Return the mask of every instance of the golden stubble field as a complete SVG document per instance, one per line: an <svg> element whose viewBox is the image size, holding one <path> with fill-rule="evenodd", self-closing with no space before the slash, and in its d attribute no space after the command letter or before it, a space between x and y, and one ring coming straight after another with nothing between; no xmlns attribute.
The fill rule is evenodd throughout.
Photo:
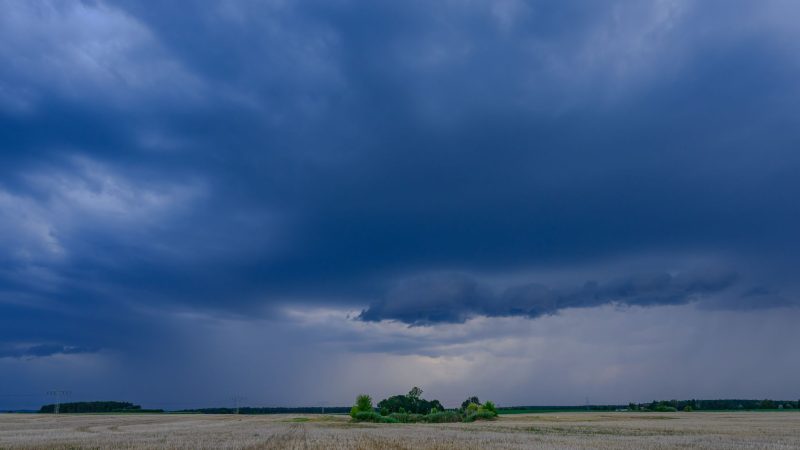
<svg viewBox="0 0 800 450"><path fill-rule="evenodd" d="M354 424L346 416L288 415L237 416L233 415L40 415L0 414L0 449L65 449L86 448L119 449L446 449L515 449L522 448L555 449L565 448L576 449L704 448L717 449L800 449L800 412L730 413L598 413L534 414L503 416L497 421L465 424Z"/></svg>

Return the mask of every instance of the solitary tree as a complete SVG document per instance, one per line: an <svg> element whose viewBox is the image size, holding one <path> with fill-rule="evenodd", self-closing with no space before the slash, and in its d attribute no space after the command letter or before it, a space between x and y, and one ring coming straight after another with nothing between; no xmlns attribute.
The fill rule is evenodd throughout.
<svg viewBox="0 0 800 450"><path fill-rule="evenodd" d="M369 412L373 411L372 400L370 396L365 394L357 395L356 403L351 409L350 413L351 417L355 417L358 412Z"/></svg>
<svg viewBox="0 0 800 450"><path fill-rule="evenodd" d="M370 411L373 409L372 400L370 396L365 394L357 396L356 405L360 411Z"/></svg>

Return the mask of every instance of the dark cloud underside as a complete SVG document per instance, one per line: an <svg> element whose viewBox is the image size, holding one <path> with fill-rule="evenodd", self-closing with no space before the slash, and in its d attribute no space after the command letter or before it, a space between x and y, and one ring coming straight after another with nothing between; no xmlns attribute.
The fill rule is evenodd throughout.
<svg viewBox="0 0 800 450"><path fill-rule="evenodd" d="M556 290L540 284L533 283L511 286L497 293L473 279L457 275L442 275L404 281L389 293L386 299L372 305L361 313L359 319L367 321L394 320L417 325L441 322L461 322L476 316L520 316L532 318L553 314L567 308L583 308L596 307L611 303L628 306L651 306L685 304L726 290L734 285L738 274L728 271L706 272L672 274L666 273L640 274L602 284L592 281L586 282L582 286ZM746 298L755 292L749 291L737 297ZM757 289L754 294L762 294Z"/></svg>

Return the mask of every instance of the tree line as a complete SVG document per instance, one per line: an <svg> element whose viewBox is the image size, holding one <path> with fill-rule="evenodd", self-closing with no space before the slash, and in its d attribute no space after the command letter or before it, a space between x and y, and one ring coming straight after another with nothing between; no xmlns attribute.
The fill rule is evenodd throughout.
<svg viewBox="0 0 800 450"><path fill-rule="evenodd" d="M769 399L758 400L736 399L726 399L704 400L693 399L685 400L653 401L649 403L629 403L627 409L634 411L685 411L708 410L767 410L782 409L791 410L800 408L800 401L773 400Z"/></svg>
<svg viewBox="0 0 800 450"><path fill-rule="evenodd" d="M439 420L446 417L454 422L462 420L471 413L477 417L477 413L487 417L499 411L513 412L584 411L612 411L619 410L667 412L671 411L734 410L800 410L800 401L762 399L764 400L742 399L715 399L665 400L646 403L630 403L626 405L540 406L515 406L499 408L489 401L483 403L476 397L469 397L461 404L460 408L451 410L455 415L432 416L427 418ZM394 416L398 421L409 420L416 420L434 413L447 411L438 400L427 400L421 397L422 390L415 387L407 395L395 395L382 400L374 407L369 396L363 398L352 407L243 407L238 409L239 414L313 414L322 412L336 414L353 413L353 408L357 407L355 412L372 411L383 417ZM143 409L138 405L128 402L108 401L60 403L59 408L60 413L150 413L165 412L160 409ZM174 412L187 413L218 414L235 414L237 410L233 408L212 408L187 409ZM39 409L38 413L54 413L55 404L46 404Z"/></svg>
<svg viewBox="0 0 800 450"><path fill-rule="evenodd" d="M59 413L141 413L164 412L158 408L157 410L151 409L146 410L141 408L141 406L129 402L107 401L94 401L90 402L72 402L59 404ZM55 404L48 404L42 406L39 411L41 413L55 413Z"/></svg>

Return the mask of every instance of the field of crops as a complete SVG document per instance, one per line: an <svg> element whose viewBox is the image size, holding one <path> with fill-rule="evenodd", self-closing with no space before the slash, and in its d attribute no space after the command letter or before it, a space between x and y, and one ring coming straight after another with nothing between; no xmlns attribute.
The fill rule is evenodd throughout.
<svg viewBox="0 0 800 450"><path fill-rule="evenodd" d="M585 412L580 413L522 414L503 416L497 421L447 424L377 424L351 423L347 416L293 415L179 415L175 414L85 415L0 414L0 449L63 449L86 448L136 449L140 448L169 449L222 448L233 449L412 449L529 448L616 449L665 448L760 449L800 449L800 412L744 413L615 413Z"/></svg>

